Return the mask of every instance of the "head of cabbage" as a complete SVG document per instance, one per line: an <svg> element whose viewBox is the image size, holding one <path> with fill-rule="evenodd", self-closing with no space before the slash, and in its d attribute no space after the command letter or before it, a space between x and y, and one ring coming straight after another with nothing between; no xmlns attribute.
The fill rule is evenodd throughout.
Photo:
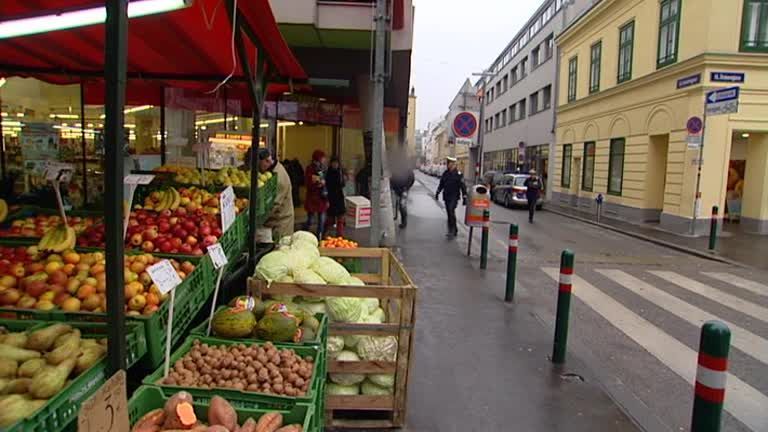
<svg viewBox="0 0 768 432"><path fill-rule="evenodd" d="M373 383L381 387L386 387L390 388L394 387L395 381L395 374L369 374L367 379Z"/></svg>
<svg viewBox="0 0 768 432"><path fill-rule="evenodd" d="M358 341L356 345L356 350L361 359L368 361L385 361L394 362L397 357L398 345L397 338L393 336L385 336L381 337L373 336L363 336Z"/></svg>
<svg viewBox="0 0 768 432"><path fill-rule="evenodd" d="M317 237L313 233L306 231L295 231L291 237L292 243L303 241L313 244L317 249L319 243Z"/></svg>
<svg viewBox="0 0 768 432"><path fill-rule="evenodd" d="M308 269L303 269L297 271L293 276L294 282L300 284L313 284L326 285L325 280L312 270Z"/></svg>
<svg viewBox="0 0 768 432"><path fill-rule="evenodd" d="M361 322L365 315L364 304L361 298L349 297L328 297L325 301L329 316L333 321L350 323Z"/></svg>
<svg viewBox="0 0 768 432"><path fill-rule="evenodd" d="M288 274L289 269L288 264L288 256L286 252L277 250L269 253L261 258L255 269L254 275L258 278L265 281L270 282L274 281Z"/></svg>
<svg viewBox="0 0 768 432"><path fill-rule="evenodd" d="M337 373L330 373L329 376L332 382L342 385L351 385L358 384L365 379L365 374ZM357 354L351 351L341 351L336 357L336 361L359 361L360 359Z"/></svg>
<svg viewBox="0 0 768 432"><path fill-rule="evenodd" d="M287 254L287 264L290 274L295 276L297 272L308 269L310 265L318 258L311 252L317 249L304 248L292 248L284 252Z"/></svg>
<svg viewBox="0 0 768 432"><path fill-rule="evenodd" d="M382 396L389 395L393 394L393 388L389 387L383 387L376 384L366 379L361 385L361 391L363 395L376 396Z"/></svg>
<svg viewBox="0 0 768 432"><path fill-rule="evenodd" d="M339 263L333 259L328 257L319 257L309 268L317 273L330 284L343 285L350 277L349 272Z"/></svg>
<svg viewBox="0 0 768 432"><path fill-rule="evenodd" d="M329 356L334 358L343 350L344 346L344 338L341 336L329 336L327 342L327 351Z"/></svg>
<svg viewBox="0 0 768 432"><path fill-rule="evenodd" d="M326 395L352 396L360 394L360 384L346 385L342 385L331 382L326 384Z"/></svg>

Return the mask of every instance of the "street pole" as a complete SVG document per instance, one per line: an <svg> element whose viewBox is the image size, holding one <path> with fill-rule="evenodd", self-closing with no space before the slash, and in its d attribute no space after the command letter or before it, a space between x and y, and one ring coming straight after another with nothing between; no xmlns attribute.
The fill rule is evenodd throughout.
<svg viewBox="0 0 768 432"><path fill-rule="evenodd" d="M569 318L569 313L572 291L572 281L574 266L574 253L566 249L561 253L561 261L559 285L557 303L554 342L552 362L556 364L563 364L565 361L567 345Z"/></svg>
<svg viewBox="0 0 768 432"><path fill-rule="evenodd" d="M505 302L510 302L513 300L516 278L516 265L519 242L519 229L517 224L511 224L509 232L508 257L506 283Z"/></svg>
<svg viewBox="0 0 768 432"><path fill-rule="evenodd" d="M490 219L490 211L486 209L483 213L483 222L481 242L481 254L480 269L487 269L487 257L489 237Z"/></svg>
<svg viewBox="0 0 768 432"><path fill-rule="evenodd" d="M692 416L691 432L720 432L722 425L722 414L725 397L725 391L727 375L727 369L731 335L730 330L724 323L717 321L708 321L702 326L695 387L694 402Z"/></svg>
<svg viewBox="0 0 768 432"><path fill-rule="evenodd" d="M703 160L704 148L706 132L707 115L706 100L705 98L701 137L701 142L699 150L696 187L695 192L693 214L690 229L690 234L695 236L695 225L696 227L698 213L701 207L701 183Z"/></svg>
<svg viewBox="0 0 768 432"><path fill-rule="evenodd" d="M483 81L482 96L480 99L480 115L478 131L478 163L479 167L478 171L480 179L475 179L475 184L479 184L483 177L483 160L484 156L483 152L485 129L484 130L485 105L486 97L487 77L483 76Z"/></svg>
<svg viewBox="0 0 768 432"><path fill-rule="evenodd" d="M381 241L382 233L382 226L381 196L383 167L382 160L384 141L384 93L386 44L388 21L387 0L377 0L374 19L375 25L374 68L371 80L373 85L373 98L371 102L373 106L372 151L372 165L371 186L372 216L369 243L370 247L378 247Z"/></svg>
<svg viewBox="0 0 768 432"><path fill-rule="evenodd" d="M717 233L718 225L718 218L719 210L718 206L713 206L710 224L709 251L710 250L714 251L716 248Z"/></svg>

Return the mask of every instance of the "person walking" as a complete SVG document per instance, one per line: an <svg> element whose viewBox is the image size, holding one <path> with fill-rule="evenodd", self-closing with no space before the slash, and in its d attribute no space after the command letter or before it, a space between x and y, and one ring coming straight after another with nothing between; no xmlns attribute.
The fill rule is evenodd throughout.
<svg viewBox="0 0 768 432"><path fill-rule="evenodd" d="M403 230L407 225L407 208L408 192L415 182L415 178L412 166L407 161L393 167L393 172L390 181L390 186L395 196L394 209L394 220L398 220L398 212L401 221L399 227Z"/></svg>
<svg viewBox="0 0 768 432"><path fill-rule="evenodd" d="M447 169L442 175L435 196L439 200L440 193L443 192L443 198L448 219L447 223L448 231L446 237L455 237L458 233L455 211L460 197L465 203L467 192L462 173L457 170L456 158L451 157L447 157Z"/></svg>
<svg viewBox="0 0 768 432"><path fill-rule="evenodd" d="M526 188L526 198L528 203L529 217L529 223L533 223L534 219L534 215L543 186L541 181L537 175L536 171L532 169L529 172L529 177L525 180L524 185Z"/></svg>
<svg viewBox="0 0 768 432"><path fill-rule="evenodd" d="M312 161L307 167L305 171L305 176L306 194L304 206L307 213L307 220L304 225L304 229L309 231L315 219L317 219L317 227L316 234L319 240L322 238L326 212L329 206L325 179L326 171L325 165L326 157L324 152L320 150L315 150L312 155Z"/></svg>
<svg viewBox="0 0 768 432"><path fill-rule="evenodd" d="M331 229L335 226L337 236L343 237L346 210L345 205L345 197L344 193L345 181L344 175L338 157L332 157L326 176L326 184L329 206L327 212L327 217L324 230L326 234L330 233Z"/></svg>

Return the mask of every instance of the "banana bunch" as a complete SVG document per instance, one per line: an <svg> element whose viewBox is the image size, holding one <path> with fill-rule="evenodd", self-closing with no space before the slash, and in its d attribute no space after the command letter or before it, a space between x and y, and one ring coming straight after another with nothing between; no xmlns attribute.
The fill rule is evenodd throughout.
<svg viewBox="0 0 768 432"><path fill-rule="evenodd" d="M161 197L157 204L153 207L155 211L171 210L175 210L179 207L180 203L181 197L178 191L175 188L171 187L165 190L160 191Z"/></svg>
<svg viewBox="0 0 768 432"><path fill-rule="evenodd" d="M8 206L5 200L4 199L0 199L0 223L2 223L6 218L8 214Z"/></svg>
<svg viewBox="0 0 768 432"><path fill-rule="evenodd" d="M74 228L63 224L59 224L46 232L38 244L39 251L48 251L58 253L74 248L76 243L76 234Z"/></svg>

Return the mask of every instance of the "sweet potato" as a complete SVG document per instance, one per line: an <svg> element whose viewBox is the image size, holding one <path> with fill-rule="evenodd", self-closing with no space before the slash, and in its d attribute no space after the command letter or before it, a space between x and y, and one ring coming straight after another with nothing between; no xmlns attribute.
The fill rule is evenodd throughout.
<svg viewBox="0 0 768 432"><path fill-rule="evenodd" d="M265 414L258 420L255 432L274 432L282 426L283 419L281 414L277 412L271 412L266 414Z"/></svg>
<svg viewBox="0 0 768 432"><path fill-rule="evenodd" d="M248 418L244 424L239 428L237 432L255 432L256 430L256 421L252 418Z"/></svg>
<svg viewBox="0 0 768 432"><path fill-rule="evenodd" d="M294 425L290 425L282 427L276 431L274 432L300 432L304 431L302 426L297 424L292 424Z"/></svg>
<svg viewBox="0 0 768 432"><path fill-rule="evenodd" d="M198 421L192 408L193 397L189 392L182 391L173 395L165 404L164 408L165 414L165 419L161 429L183 429L188 430Z"/></svg>
<svg viewBox="0 0 768 432"><path fill-rule="evenodd" d="M163 408L159 408L149 412L143 416L136 422L131 431L132 432L158 432L165 421L165 412Z"/></svg>
<svg viewBox="0 0 768 432"><path fill-rule="evenodd" d="M230 432L230 429L227 428L221 425L210 425L206 430L206 432Z"/></svg>
<svg viewBox="0 0 768 432"><path fill-rule="evenodd" d="M230 431L234 431L237 426L237 414L233 407L223 398L219 396L214 396L211 400L208 415L208 420L211 426L218 425L223 426Z"/></svg>

